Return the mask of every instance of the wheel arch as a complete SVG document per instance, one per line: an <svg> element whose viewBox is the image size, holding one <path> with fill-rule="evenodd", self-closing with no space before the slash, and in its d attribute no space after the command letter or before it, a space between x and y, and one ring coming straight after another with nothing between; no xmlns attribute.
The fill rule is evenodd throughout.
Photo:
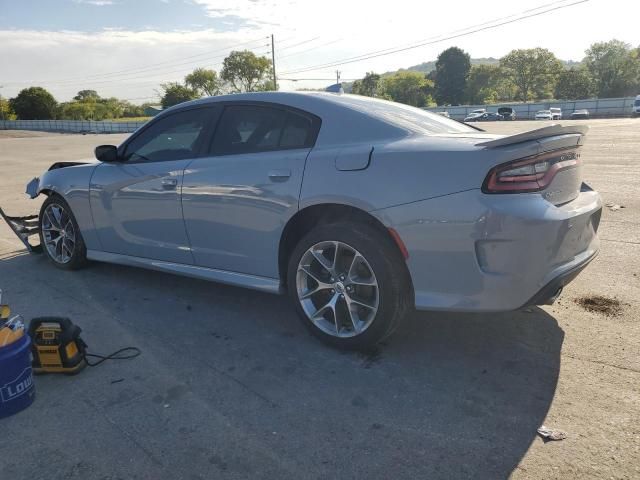
<svg viewBox="0 0 640 480"><path fill-rule="evenodd" d="M279 272L282 285L286 287L287 279L287 267L290 255L297 244L310 229L319 224L330 224L348 220L371 226L384 237L402 262L403 268L413 293L413 286L409 270L405 260L406 256L401 240L397 235L386 227L380 220L364 210L350 205L335 203L322 203L308 206L300 210L289 219L283 230L279 243L278 264Z"/></svg>

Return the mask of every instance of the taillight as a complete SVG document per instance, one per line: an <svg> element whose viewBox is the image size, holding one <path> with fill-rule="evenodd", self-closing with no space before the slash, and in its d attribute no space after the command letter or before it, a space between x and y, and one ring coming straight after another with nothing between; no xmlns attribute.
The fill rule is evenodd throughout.
<svg viewBox="0 0 640 480"><path fill-rule="evenodd" d="M534 192L542 190L548 186L559 171L577 166L580 161L580 155L576 147L568 149L557 150L513 161L494 167L487 176L482 187L483 193L517 193Z"/></svg>

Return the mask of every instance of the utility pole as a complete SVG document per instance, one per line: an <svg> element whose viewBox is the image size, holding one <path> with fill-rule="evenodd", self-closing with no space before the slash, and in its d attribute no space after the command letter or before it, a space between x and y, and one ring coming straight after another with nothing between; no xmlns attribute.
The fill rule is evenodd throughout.
<svg viewBox="0 0 640 480"><path fill-rule="evenodd" d="M342 73L338 70L336 70L336 83L339 84L340 82L340 73Z"/></svg>
<svg viewBox="0 0 640 480"><path fill-rule="evenodd" d="M278 90L277 81L276 71L275 58L274 39L274 35L272 34L271 34L271 38L272 56L272 64L273 76L274 90L276 91Z"/></svg>
<svg viewBox="0 0 640 480"><path fill-rule="evenodd" d="M4 106L3 108L1 101L2 101L2 97L0 94L0 120L4 121L5 120L4 115ZM1 85L0 84L0 89L1 89L5 86Z"/></svg>

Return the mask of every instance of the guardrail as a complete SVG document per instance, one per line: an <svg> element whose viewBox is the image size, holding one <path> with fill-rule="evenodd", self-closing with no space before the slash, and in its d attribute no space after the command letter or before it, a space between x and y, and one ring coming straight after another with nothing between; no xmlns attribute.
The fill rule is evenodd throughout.
<svg viewBox="0 0 640 480"><path fill-rule="evenodd" d="M462 120L470 113L474 110L482 108L489 112L497 112L498 108L503 107L510 107L514 109L516 116L516 120L534 120L536 112L553 108L561 108L563 114L563 118L568 118L573 111L584 109L588 110L591 118L604 118L627 117L631 116L635 97L622 97L620 98L593 99L569 101L558 101L527 103L507 103L484 105L474 105L439 107L430 107L424 109L434 112L448 112L451 117L458 120Z"/></svg>
<svg viewBox="0 0 640 480"><path fill-rule="evenodd" d="M143 125L145 121L118 122L102 121L49 120L0 120L0 130L21 130L44 131L74 133L131 133Z"/></svg>

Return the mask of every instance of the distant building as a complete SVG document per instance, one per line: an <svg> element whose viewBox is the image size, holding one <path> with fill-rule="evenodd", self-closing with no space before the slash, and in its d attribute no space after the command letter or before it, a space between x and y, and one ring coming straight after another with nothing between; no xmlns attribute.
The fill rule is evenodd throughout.
<svg viewBox="0 0 640 480"><path fill-rule="evenodd" d="M150 105L152 106L147 106L144 110L144 112L145 116L149 116L152 117L156 115L161 112L163 108L162 107L161 105Z"/></svg>

